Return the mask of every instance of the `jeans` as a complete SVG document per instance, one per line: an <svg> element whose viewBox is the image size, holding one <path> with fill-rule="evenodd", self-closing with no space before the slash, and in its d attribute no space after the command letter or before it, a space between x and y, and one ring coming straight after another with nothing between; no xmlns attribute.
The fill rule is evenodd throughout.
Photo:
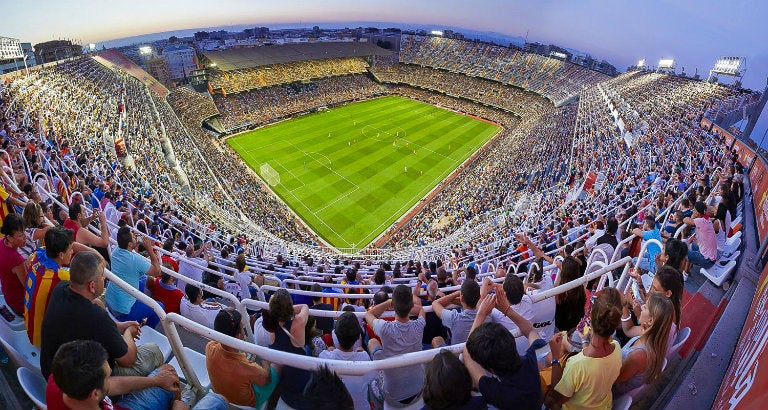
<svg viewBox="0 0 768 410"><path fill-rule="evenodd" d="M690 263L698 266L705 269L709 269L716 263L712 261L703 256L699 250L699 248L696 244L692 244L690 251L688 253L687 257Z"/></svg>
<svg viewBox="0 0 768 410"><path fill-rule="evenodd" d="M197 402L197 404L191 410L227 410L227 403L226 399L222 396L214 392L210 392Z"/></svg>
<svg viewBox="0 0 768 410"><path fill-rule="evenodd" d="M122 314L113 310L111 310L115 317L120 321L136 321L140 323L146 318L148 326L154 328L159 324L160 320L158 316L151 308L140 301L136 300L133 305L130 312L126 314ZM164 309L164 305L160 302L156 302L160 305L160 307Z"/></svg>
<svg viewBox="0 0 768 410"><path fill-rule="evenodd" d="M134 410L147 410L168 409L174 400L174 393L163 389L159 387L151 387L141 390L135 391L123 396L117 405ZM151 377L158 373L160 369L157 369L148 375Z"/></svg>

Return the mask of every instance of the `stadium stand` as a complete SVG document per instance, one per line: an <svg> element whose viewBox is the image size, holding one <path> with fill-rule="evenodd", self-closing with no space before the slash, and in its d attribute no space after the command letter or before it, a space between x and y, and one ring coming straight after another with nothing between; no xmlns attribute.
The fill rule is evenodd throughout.
<svg viewBox="0 0 768 410"><path fill-rule="evenodd" d="M176 313L167 313L154 298L105 269L106 279L149 307L160 318L160 326L145 335L160 347L163 358L200 398L216 384L205 357L213 341L282 366L286 376L278 386L280 406L305 406L286 393L305 386L288 385L324 364L343 377L356 402L374 401L384 408L418 408L436 399L432 391L398 396L393 394L428 381L441 349L421 349L416 340L405 354L392 354L393 327L409 325L424 334L421 343L450 320L435 321L434 299L460 293L453 305L465 303L471 289L461 283L478 280L480 311L490 314L495 325L474 324L466 345L446 343L448 352L464 352L468 370L486 401L502 409L489 378L475 375L494 369L472 344L499 325L512 332L519 356L527 355L528 373L519 375L536 388L519 404L539 409L541 401L583 400L586 394L616 406L641 401L649 390L612 395L609 390L567 391L573 368L600 354L594 342L612 346L606 337L622 326L614 342L649 347L649 336L635 327L648 317L640 302L669 297L676 310L669 344L663 352L650 346L648 363L661 364L689 355L704 343L728 300L709 302L710 286L678 251L689 248L690 228L676 227L669 239L656 234L676 210L695 220L697 250L706 253L705 228L722 219L713 267L740 264L738 216L751 183L742 170L746 159L730 151L732 142L705 122L705 115L754 103L754 93L664 74L634 71L613 78L564 62L485 43L403 34L399 63L374 64L370 70L384 85L367 76L368 62L357 57L307 61L293 60L221 74L214 82L223 93L207 97L179 87L165 97L135 77L143 74L125 62L120 66L87 56L37 70L0 88L4 158L2 189L21 202L45 203L45 224L62 224L72 203L82 202L89 217L81 228L98 232L91 216L103 211L111 235L123 224L139 237L150 237L157 253L175 261L160 269L166 275L201 289L217 315L213 329ZM368 255L340 255L324 247L219 139L201 128L201 122L219 112L228 130L264 124L322 107L386 94L395 93L468 113L504 126L504 130L431 199L384 238L388 253L372 246ZM11 312L13 321L0 322L0 339L16 364L39 374L36 348L27 342L22 320ZM338 326L346 309L360 320L370 315L392 318L398 310L395 326L376 320L349 334L313 329L310 318L331 318ZM566 361L564 381L542 392L539 377L570 347L569 338L581 352ZM353 362L316 358L324 345L364 354ZM647 381L639 370L640 388L655 379L654 389L671 377L675 366L660 365ZM633 268L633 258L653 264L648 273ZM596 331L585 345L578 331L588 325ZM368 389L357 378L383 372ZM226 335L215 323L230 320L235 333ZM376 336L386 345L386 358L378 360ZM426 365L426 378L401 370ZM24 233L27 246L36 247L33 227ZM125 139L125 156L115 147L115 134ZM653 274L671 268L670 283ZM548 340L539 341L532 329L546 330ZM110 235L111 247L103 252L108 259L117 239ZM409 322L408 311L425 317ZM578 104L563 104L578 95ZM279 68L265 77L266 67ZM185 297L181 303L200 304Z"/></svg>
<svg viewBox="0 0 768 410"><path fill-rule="evenodd" d="M221 91L224 95L277 85L289 82L313 80L319 78L360 73L365 72L368 66L364 60L359 58L344 58L342 59L329 59L314 61L305 61L257 67L234 71L217 71L210 79L210 85L214 92Z"/></svg>
<svg viewBox="0 0 768 410"><path fill-rule="evenodd" d="M400 62L438 68L471 76L485 78L514 86L540 95L548 99L555 105L561 105L576 95L585 87L608 79L607 75L561 60L502 46L475 41L452 39L436 36L425 36L404 33L401 39Z"/></svg>

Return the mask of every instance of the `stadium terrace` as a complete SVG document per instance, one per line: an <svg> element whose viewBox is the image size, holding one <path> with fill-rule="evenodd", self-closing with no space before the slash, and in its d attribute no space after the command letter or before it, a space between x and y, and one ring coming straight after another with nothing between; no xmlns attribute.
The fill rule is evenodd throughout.
<svg viewBox="0 0 768 410"><path fill-rule="evenodd" d="M759 371L766 331L760 324L765 309L768 161L733 125L743 119L755 122L767 99L766 93L674 74L674 62L663 73L637 66L615 77L573 62L564 53L546 55L455 36L401 32L390 51L365 41L278 45L200 52L174 46L175 57L159 55L148 45L137 57L106 49L5 74L0 83L1 176L0 340L24 393L0 401L60 409L114 402L116 408L382 409L583 408L722 408L741 399L744 407L756 406L767 373ZM171 72L170 61L190 51L196 57L180 82L144 71ZM738 57L726 57L712 72L740 76Z"/></svg>

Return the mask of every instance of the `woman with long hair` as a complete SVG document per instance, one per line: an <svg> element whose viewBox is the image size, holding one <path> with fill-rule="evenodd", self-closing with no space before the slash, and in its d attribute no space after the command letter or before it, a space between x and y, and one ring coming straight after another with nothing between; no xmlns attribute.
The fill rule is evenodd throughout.
<svg viewBox="0 0 768 410"><path fill-rule="evenodd" d="M578 286L574 288L559 294L555 296L556 305L555 318L555 324L558 330L570 330L576 327L582 319L584 315L584 308L586 301L586 294L583 286ZM572 256L566 256L561 265L559 279L554 283L555 287L568 283L580 277L580 263L578 259Z"/></svg>
<svg viewBox="0 0 768 410"><path fill-rule="evenodd" d="M586 301L586 294L584 286L578 286L555 296L556 309L555 314L555 326L560 330L568 331L576 327L582 319L584 315L584 308ZM547 255L525 235L521 234L515 234L514 236L517 241L525 245L533 252L537 262L542 263L546 261L551 264L557 264L560 270L560 274L554 285L555 287L572 281L581 277L581 262L575 257L569 254L569 246L565 246L566 256L560 263Z"/></svg>
<svg viewBox="0 0 768 410"><path fill-rule="evenodd" d="M683 283L679 271L668 265L664 265L658 271L654 277L649 290L649 295L657 294L669 298L673 306L672 319L669 325L670 329L668 336L668 348L672 346L675 338L679 330L682 308ZM633 337L641 335L643 331L642 324L635 326L631 319L630 309L634 309L636 316L639 317L638 310L642 304L641 301L635 300L630 291L627 295L627 300L623 307L622 328L625 334L629 337Z"/></svg>
<svg viewBox="0 0 768 410"><path fill-rule="evenodd" d="M622 357L620 344L611 337L620 323L621 312L608 292L601 292L596 298L591 310L590 319L591 332L583 336L583 350L569 359L561 378L557 379L553 374L552 384L556 387L545 397L545 405L551 409L582 409L611 408L612 398L611 388L619 375L622 365Z"/></svg>
<svg viewBox="0 0 768 410"><path fill-rule="evenodd" d="M269 301L269 310L262 313L264 329L270 333L270 348L281 351L301 355L308 355L305 346L305 327L308 320L309 312L308 306L303 304L294 306L289 292L285 289L278 289ZM311 404L306 401L303 395L304 388L309 380L310 373L305 370L283 365L278 388L280 395L280 400L292 408L301 410L311 408Z"/></svg>
<svg viewBox="0 0 768 410"><path fill-rule="evenodd" d="M43 209L43 204L35 203L31 201L26 204L23 211L24 227L26 239L25 244L18 249L20 254L26 259L40 246L45 234L52 226L46 222L46 216Z"/></svg>
<svg viewBox="0 0 768 410"><path fill-rule="evenodd" d="M674 308L670 299L658 293L653 293L648 296L648 301L642 308L640 318L642 334L629 340L622 349L622 357L623 361L620 373L614 385L613 394L618 396L645 384L651 383L658 379L661 374L665 355L666 355L670 329L674 315Z"/></svg>

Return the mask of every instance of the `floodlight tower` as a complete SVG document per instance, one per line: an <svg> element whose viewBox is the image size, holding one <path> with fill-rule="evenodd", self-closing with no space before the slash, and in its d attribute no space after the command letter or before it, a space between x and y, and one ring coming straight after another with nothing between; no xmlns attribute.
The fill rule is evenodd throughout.
<svg viewBox="0 0 768 410"><path fill-rule="evenodd" d="M664 72L668 74L674 74L675 67L675 63L674 59L670 58L666 59L661 59L659 60L657 72Z"/></svg>
<svg viewBox="0 0 768 410"><path fill-rule="evenodd" d="M746 59L742 57L729 56L718 59L709 73L708 82L711 80L714 74L720 74L737 78L740 84L746 71Z"/></svg>

